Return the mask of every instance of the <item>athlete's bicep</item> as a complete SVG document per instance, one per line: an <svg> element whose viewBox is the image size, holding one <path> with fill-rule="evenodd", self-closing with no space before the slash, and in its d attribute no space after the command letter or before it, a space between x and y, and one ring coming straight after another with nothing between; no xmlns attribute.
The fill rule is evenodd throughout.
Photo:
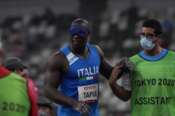
<svg viewBox="0 0 175 116"><path fill-rule="evenodd" d="M96 46L96 47L99 52L101 58L100 69L100 73L105 77L106 77L108 80L110 76L113 68L104 57L104 54L100 47Z"/></svg>
<svg viewBox="0 0 175 116"><path fill-rule="evenodd" d="M64 67L65 67L64 63L63 59L64 60L62 56L59 54L54 54L49 60L47 65L46 80L45 82L46 86L52 87L53 88L57 88L61 82L61 76L64 70L65 70Z"/></svg>

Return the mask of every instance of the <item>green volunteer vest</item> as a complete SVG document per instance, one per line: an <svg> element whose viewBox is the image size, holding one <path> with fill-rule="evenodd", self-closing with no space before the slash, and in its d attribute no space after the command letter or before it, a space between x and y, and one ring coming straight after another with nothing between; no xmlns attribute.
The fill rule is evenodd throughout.
<svg viewBox="0 0 175 116"><path fill-rule="evenodd" d="M0 79L0 89L1 87L0 94L0 116L29 116L30 104L27 92L27 87L26 80L16 74L12 73L11 72L8 76L1 78Z"/></svg>
<svg viewBox="0 0 175 116"><path fill-rule="evenodd" d="M130 58L130 59L133 63L135 67L131 77L132 92L131 103L131 108L132 116L175 116L175 52L169 51L168 52L168 53L161 59L157 61L149 61L145 60L138 55L136 55Z"/></svg>

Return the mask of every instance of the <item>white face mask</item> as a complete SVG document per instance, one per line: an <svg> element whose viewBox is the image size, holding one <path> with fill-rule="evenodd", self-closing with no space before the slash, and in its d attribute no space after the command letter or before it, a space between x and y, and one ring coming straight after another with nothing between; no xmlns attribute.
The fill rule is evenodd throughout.
<svg viewBox="0 0 175 116"><path fill-rule="evenodd" d="M155 43L154 45L153 41L150 41L152 40L147 37L143 36L141 36L140 43L141 47L146 50L150 50L154 48L155 47Z"/></svg>

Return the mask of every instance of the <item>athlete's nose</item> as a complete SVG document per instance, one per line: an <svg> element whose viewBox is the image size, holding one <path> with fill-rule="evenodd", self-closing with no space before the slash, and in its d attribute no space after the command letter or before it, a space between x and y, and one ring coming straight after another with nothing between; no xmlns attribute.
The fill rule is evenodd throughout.
<svg viewBox="0 0 175 116"><path fill-rule="evenodd" d="M78 35L74 35L72 39L83 39Z"/></svg>

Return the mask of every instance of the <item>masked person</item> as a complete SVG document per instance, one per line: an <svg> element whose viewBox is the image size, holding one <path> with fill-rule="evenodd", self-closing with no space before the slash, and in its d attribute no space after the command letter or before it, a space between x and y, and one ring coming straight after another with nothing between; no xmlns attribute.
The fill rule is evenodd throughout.
<svg viewBox="0 0 175 116"><path fill-rule="evenodd" d="M175 94L174 90L175 84L175 52L171 51L172 50L165 49L160 46L160 39L162 32L162 28L160 22L154 19L148 19L143 22L142 28L142 32L140 36L140 44L143 50L137 54L129 58L129 62L133 65L129 73L130 77L130 82L131 86L130 90L123 87L123 94L127 99L131 98L131 115L134 116L174 116L175 112ZM123 67L129 67L125 61L114 68L113 72L110 79L110 85L115 95L119 94L118 93L118 88L119 88L115 83L115 81L119 79L119 74L123 73L124 72Z"/></svg>

